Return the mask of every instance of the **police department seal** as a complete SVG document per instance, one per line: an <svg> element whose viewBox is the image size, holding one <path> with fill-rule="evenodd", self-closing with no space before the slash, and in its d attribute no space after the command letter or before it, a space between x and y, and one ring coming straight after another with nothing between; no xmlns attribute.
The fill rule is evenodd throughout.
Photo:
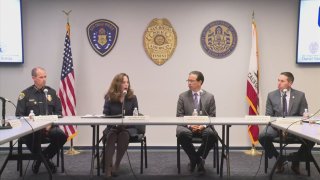
<svg viewBox="0 0 320 180"><path fill-rule="evenodd" d="M224 58L230 55L234 50L237 44L237 34L233 26L227 22L219 20L218 21L214 21L208 24L203 30L201 36L201 45L206 54L214 58L218 58L219 59Z"/></svg>
<svg viewBox="0 0 320 180"><path fill-rule="evenodd" d="M90 45L91 45L95 52L97 52L99 55L104 56L110 52L114 46L117 40L119 29L117 25L111 21L109 20L104 19L100 19L92 22L87 26L87 34Z"/></svg>
<svg viewBox="0 0 320 180"><path fill-rule="evenodd" d="M144 34L144 47L146 52L155 64L159 65L163 65L172 55L173 54L177 44L177 37L176 33L168 19L160 19L154 18L149 24Z"/></svg>

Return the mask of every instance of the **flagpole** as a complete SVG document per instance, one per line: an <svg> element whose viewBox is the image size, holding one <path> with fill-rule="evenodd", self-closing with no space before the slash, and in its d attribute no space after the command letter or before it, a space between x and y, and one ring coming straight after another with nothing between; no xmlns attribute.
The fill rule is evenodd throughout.
<svg viewBox="0 0 320 180"><path fill-rule="evenodd" d="M251 149L249 150L244 151L245 154L253 156L261 156L262 154L263 153L257 150L256 149L256 148L254 143L251 144ZM257 61L258 69L258 78L257 76L258 82L258 89L260 89L259 86L259 76L260 78L259 72L260 74L259 68L259 64ZM254 10L252 13L252 24L255 21L254 16ZM256 115L259 115L259 109L258 107L257 109ZM260 93L258 91L258 97ZM258 106L259 108L260 107L259 104L258 102ZM254 142L253 139L252 142Z"/></svg>
<svg viewBox="0 0 320 180"><path fill-rule="evenodd" d="M68 155L73 155L80 154L80 151L75 150L73 146L73 137L70 141L70 146L69 150L68 150L64 153ZM67 22L69 25L69 14L73 11L71 10L70 10L67 12L64 10L61 11L67 16Z"/></svg>

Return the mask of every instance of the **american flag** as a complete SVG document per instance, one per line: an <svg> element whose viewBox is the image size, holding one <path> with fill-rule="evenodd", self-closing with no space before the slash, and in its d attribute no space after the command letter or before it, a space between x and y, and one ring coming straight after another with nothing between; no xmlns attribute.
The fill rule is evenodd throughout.
<svg viewBox="0 0 320 180"><path fill-rule="evenodd" d="M64 52L62 69L59 90L59 97L61 101L62 106L62 110L63 116L75 116L76 112L76 100L74 86L75 79L74 72L72 56L70 38L70 26L68 22L66 26L67 29L64 46ZM65 126L61 126L61 127L65 132L68 137L68 141L77 135L77 127L72 125L63 125Z"/></svg>
<svg viewBox="0 0 320 180"><path fill-rule="evenodd" d="M249 106L249 115L259 115L259 55L257 39L257 34L256 25L254 19L252 21L252 43L250 59L249 68L249 72L247 78L247 99ZM250 138L251 138L252 144L256 144L258 140L259 133L259 129L258 125L249 125L248 130Z"/></svg>

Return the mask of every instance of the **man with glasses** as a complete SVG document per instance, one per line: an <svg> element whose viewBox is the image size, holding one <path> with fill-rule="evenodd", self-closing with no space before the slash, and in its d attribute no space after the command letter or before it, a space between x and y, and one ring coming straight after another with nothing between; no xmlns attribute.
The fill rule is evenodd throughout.
<svg viewBox="0 0 320 180"><path fill-rule="evenodd" d="M200 125L186 125L184 126L178 125L176 131L176 135L180 144L188 156L190 160L189 167L189 171L192 172L194 171L196 166L199 174L204 174L205 170L204 166L205 160L209 152L212 148L214 144L217 140L217 133L212 126ZM187 82L188 84L189 90L184 92L179 95L177 106L177 110L176 117L191 116L195 110L198 113L196 114L214 117L216 116L216 109L214 96L210 93L206 91L201 88L204 81L204 77L202 73L198 71L193 71L189 73ZM192 137L199 137L203 140L200 146L197 151L192 143Z"/></svg>

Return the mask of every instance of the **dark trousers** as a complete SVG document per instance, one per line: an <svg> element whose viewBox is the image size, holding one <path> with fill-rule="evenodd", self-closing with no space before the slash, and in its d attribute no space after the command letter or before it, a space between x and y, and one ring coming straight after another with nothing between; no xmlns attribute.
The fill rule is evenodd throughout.
<svg viewBox="0 0 320 180"><path fill-rule="evenodd" d="M188 127L184 126L177 126L176 135L180 144L188 156L191 162L194 163L199 163L201 159L206 159L207 156L209 152L213 147L214 143L218 140L217 136L217 132L212 128L208 126L208 127L204 129L201 133L193 133ZM200 146L197 151L192 142L192 137L198 137L202 138L202 142Z"/></svg>
<svg viewBox="0 0 320 180"><path fill-rule="evenodd" d="M49 159L51 159L57 153L59 149L61 149L67 140L67 137L65 133L57 126L52 126L47 135L44 130L40 130L34 133L23 137L29 150L33 153L39 153L40 150L41 152L41 143L45 143L49 142L49 144L42 152L45 157Z"/></svg>
<svg viewBox="0 0 320 180"><path fill-rule="evenodd" d="M273 144L273 139L277 137L279 137L279 131L276 129L270 126L267 126L259 135L259 141L262 146L265 150L266 155L269 159L273 157L278 157L279 154ZM295 156L297 156L297 158L305 158L305 155L309 154L310 150L312 149L315 144L314 142L304 139L303 140L303 141L298 151L298 152L295 153ZM288 136L293 137L297 137L293 135L291 135L293 134L288 134Z"/></svg>

